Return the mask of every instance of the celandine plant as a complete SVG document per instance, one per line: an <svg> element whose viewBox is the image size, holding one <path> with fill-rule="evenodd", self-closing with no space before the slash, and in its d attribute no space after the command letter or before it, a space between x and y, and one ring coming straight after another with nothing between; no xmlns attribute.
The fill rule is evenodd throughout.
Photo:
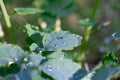
<svg viewBox="0 0 120 80"><path fill-rule="evenodd" d="M81 67L81 64L84 60L86 51L86 47L89 43L88 42L89 38L94 30L93 24L95 23L94 18L95 15L97 10L98 5L100 0L96 0L96 4L93 11L92 16L90 20L81 20L79 21L80 25L84 26L86 29L85 35L83 37L79 35L75 34L70 33L72 32L66 31L58 31L60 32L55 31L55 22L62 17L65 17L72 13L76 10L76 5L74 1L72 0L55 0L49 1L51 0L45 0L48 4L44 5L43 9L33 8L14 8L14 11L18 14L23 16L28 15L35 14L37 13L42 15L42 19L46 22L47 26L47 28L41 31L40 27L28 23L27 22L25 26L26 32L28 36L28 42L29 51L25 51L18 46L17 43L13 34L12 27L10 20L10 18L5 7L3 0L0 0L0 6L5 19L11 41L14 44L9 44L5 45L2 43L0 43L0 80L108 80L115 79L119 76L120 72L120 68L119 64L118 59L113 53L109 52L103 57L102 62L102 66L97 69L92 71L88 71ZM78 57L79 57L76 63L70 59L66 57L64 50L66 51L71 50L79 46L81 46L81 51ZM116 39L120 39L119 31L118 33L114 33L113 35ZM97 27L96 29L100 28L101 27Z"/></svg>

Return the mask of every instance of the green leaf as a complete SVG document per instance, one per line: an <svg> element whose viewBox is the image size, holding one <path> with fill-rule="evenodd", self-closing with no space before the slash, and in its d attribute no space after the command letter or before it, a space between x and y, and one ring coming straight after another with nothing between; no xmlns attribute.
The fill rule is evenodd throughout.
<svg viewBox="0 0 120 80"><path fill-rule="evenodd" d="M119 75L120 73L120 66L116 67L106 66L101 67L100 69L96 70L93 76L90 80L111 80L111 78L112 78Z"/></svg>
<svg viewBox="0 0 120 80"><path fill-rule="evenodd" d="M35 51L36 48L39 47L36 43L32 43L29 48L30 48L31 51Z"/></svg>
<svg viewBox="0 0 120 80"><path fill-rule="evenodd" d="M8 80L31 80L31 78L30 74L31 74L33 73L29 71L31 70L25 69L21 70L18 74L12 74L5 76L5 79Z"/></svg>
<svg viewBox="0 0 120 80"><path fill-rule="evenodd" d="M45 79L41 76L39 75L41 75L40 72L31 68L24 69L24 67L19 73L15 74L6 75L5 78L5 80L52 80L50 79Z"/></svg>
<svg viewBox="0 0 120 80"><path fill-rule="evenodd" d="M103 65L108 65L115 66L119 65L118 59L114 54L109 52L110 53L107 53L104 57L103 55L102 61Z"/></svg>
<svg viewBox="0 0 120 80"><path fill-rule="evenodd" d="M27 34L29 37L36 33L39 33L39 28L36 26L30 24L26 24L25 27L27 31Z"/></svg>
<svg viewBox="0 0 120 80"><path fill-rule="evenodd" d="M79 70L75 73L74 73L73 77L70 78L70 80L79 80L84 79L82 78L88 74L88 72L86 70L82 69ZM89 79L85 79L83 80L87 80Z"/></svg>
<svg viewBox="0 0 120 80"><path fill-rule="evenodd" d="M90 78L92 78L95 72L96 71L92 71L90 72L81 79L77 79L80 80L93 80Z"/></svg>
<svg viewBox="0 0 120 80"><path fill-rule="evenodd" d="M64 17L69 15L73 13L73 11L74 13L77 8L76 4L75 4L74 0L51 0L53 1L47 0L48 4L44 6L44 8L46 11L47 12L52 14L53 15L59 16L60 17Z"/></svg>
<svg viewBox="0 0 120 80"><path fill-rule="evenodd" d="M42 42L42 38L43 38L40 33L36 33L32 35L31 34L30 38L41 47L43 47Z"/></svg>
<svg viewBox="0 0 120 80"><path fill-rule="evenodd" d="M10 44L6 45L4 45L0 46L0 56L3 56L1 57L0 58L0 67L5 65L9 62L18 62L20 61L24 58L25 54L25 53L20 47Z"/></svg>
<svg viewBox="0 0 120 80"><path fill-rule="evenodd" d="M46 74L50 76L56 80L69 80L73 75L75 73L80 69L80 66L76 63L69 59L63 59L65 58L61 59L60 58L58 59L52 59L47 62L46 62L42 65L40 65L40 69L42 69Z"/></svg>
<svg viewBox="0 0 120 80"><path fill-rule="evenodd" d="M58 51L56 52L54 52L48 55L47 54L47 58L53 59L64 58L66 57L66 54L64 52Z"/></svg>
<svg viewBox="0 0 120 80"><path fill-rule="evenodd" d="M98 30L98 31L101 30L103 28L103 24L101 23L96 23L92 26L92 30L95 30L93 31Z"/></svg>
<svg viewBox="0 0 120 80"><path fill-rule="evenodd" d="M30 36L28 37L32 39L34 43L35 43L41 47L43 47L42 42L42 36L40 32L38 27L33 25L27 24L26 23L25 27L27 31L27 35Z"/></svg>
<svg viewBox="0 0 120 80"><path fill-rule="evenodd" d="M39 13L43 13L45 11L40 9L34 8L14 8L14 10L17 14L22 15L34 14Z"/></svg>
<svg viewBox="0 0 120 80"><path fill-rule="evenodd" d="M111 35L116 39L114 40L120 40L120 31L116 32Z"/></svg>
<svg viewBox="0 0 120 80"><path fill-rule="evenodd" d="M48 34L46 34L43 38L43 42L44 50L49 51L64 50L70 50L74 48L72 47L76 47L80 45L81 43L82 37L78 35L74 34L69 33L71 32L66 31L62 31L60 32L55 32Z"/></svg>
<svg viewBox="0 0 120 80"><path fill-rule="evenodd" d="M41 61L45 59L45 58L38 54L29 54L28 57L28 61L29 59L28 65L33 66L38 66L41 62Z"/></svg>
<svg viewBox="0 0 120 80"><path fill-rule="evenodd" d="M94 20L84 19L83 19L79 20L79 22L80 26L87 27L92 26L96 23L95 22Z"/></svg>

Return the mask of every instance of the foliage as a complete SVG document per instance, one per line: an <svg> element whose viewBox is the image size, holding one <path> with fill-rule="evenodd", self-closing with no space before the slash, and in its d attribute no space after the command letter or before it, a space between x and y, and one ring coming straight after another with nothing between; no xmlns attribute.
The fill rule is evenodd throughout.
<svg viewBox="0 0 120 80"><path fill-rule="evenodd" d="M85 19L80 19L78 22L80 26L84 29L84 33L82 36L77 34L73 34L72 32L68 31L60 30L62 31L57 31L55 30L56 26L55 26L57 19L61 20L76 11L77 7L77 6L74 0L46 0L42 1L45 2L42 6L41 8L31 7L24 8L26 7L24 7L14 8L15 14L18 14L22 16L26 17L26 15L33 15L39 19L45 22L47 25L45 29L42 29L40 25L38 24L34 25L28 22L24 26L24 30L27 35L27 38L25 46L27 49L23 50L25 49L20 48L18 44L8 44L0 43L0 80L107 80L116 79L119 77L120 71L120 67L118 58L115 53L111 52L110 50L106 51L102 58L101 62L101 66L100 66L96 69L89 71L86 67L81 66L86 63L85 58L86 53L90 53L90 49L88 48L92 42L91 38L94 36L93 32L98 32L106 25L102 22L98 21L94 19L98 6L98 4L100 0L96 0L96 2L93 10L92 17ZM2 12L0 10L0 21L1 21L3 17L1 16L4 16L10 36L12 43L13 41L14 36L12 33L12 28L13 28L10 22L10 18L5 7L3 0L2 0L0 4ZM74 54L72 54L72 59L71 61L70 57L65 54L71 50L79 48L80 47L79 53L78 51L74 60ZM113 33L112 36L115 40L120 40L120 31ZM119 9L119 6L113 6L113 8L115 8ZM8 0L4 0L7 4L8 3L10 2ZM30 0L31 4L35 0ZM96 46L92 46L92 48L94 47Z"/></svg>

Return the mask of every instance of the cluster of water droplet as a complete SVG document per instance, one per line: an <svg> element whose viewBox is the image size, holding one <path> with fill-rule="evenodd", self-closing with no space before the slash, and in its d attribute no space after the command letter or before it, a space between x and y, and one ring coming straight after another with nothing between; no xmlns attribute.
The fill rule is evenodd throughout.
<svg viewBox="0 0 120 80"><path fill-rule="evenodd" d="M14 57L14 59L17 63L18 59L18 58Z"/></svg>
<svg viewBox="0 0 120 80"><path fill-rule="evenodd" d="M59 59L62 60L65 58L65 54L64 53L60 53L59 55ZM47 70L51 72L52 70L53 72L53 70L52 66L48 65L47 68Z"/></svg>
<svg viewBox="0 0 120 80"><path fill-rule="evenodd" d="M41 53L42 52L42 48L40 47L36 47L35 50L36 53Z"/></svg>
<svg viewBox="0 0 120 80"><path fill-rule="evenodd" d="M48 65L47 68L47 70L51 72L52 70L53 72L53 70L52 66Z"/></svg>
<svg viewBox="0 0 120 80"><path fill-rule="evenodd" d="M60 57L59 57L62 61L65 57L65 54L64 53L60 53Z"/></svg>
<svg viewBox="0 0 120 80"><path fill-rule="evenodd" d="M34 64L32 62L28 60L28 57L26 57L25 56L24 61L26 65L27 68L29 66L30 67Z"/></svg>

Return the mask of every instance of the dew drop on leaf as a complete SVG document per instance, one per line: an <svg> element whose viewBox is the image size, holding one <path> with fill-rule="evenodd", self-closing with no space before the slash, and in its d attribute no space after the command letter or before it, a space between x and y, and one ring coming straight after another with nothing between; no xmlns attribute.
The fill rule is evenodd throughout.
<svg viewBox="0 0 120 80"><path fill-rule="evenodd" d="M65 54L63 53L60 54L60 59L63 60L65 56Z"/></svg>
<svg viewBox="0 0 120 80"><path fill-rule="evenodd" d="M19 80L21 79L17 76L19 75L15 75L15 80Z"/></svg>
<svg viewBox="0 0 120 80"><path fill-rule="evenodd" d="M63 37L59 36L61 37L57 37L58 40L63 39Z"/></svg>
<svg viewBox="0 0 120 80"><path fill-rule="evenodd" d="M47 70L51 72L52 71L53 71L52 67L49 65L48 67L47 65Z"/></svg>
<svg viewBox="0 0 120 80"><path fill-rule="evenodd" d="M18 58L14 58L15 61L18 61Z"/></svg>
<svg viewBox="0 0 120 80"><path fill-rule="evenodd" d="M28 66L32 66L33 64L34 63L30 62L26 65Z"/></svg>
<svg viewBox="0 0 120 80"><path fill-rule="evenodd" d="M63 44L66 44L66 42L63 42Z"/></svg>
<svg viewBox="0 0 120 80"><path fill-rule="evenodd" d="M25 56L24 61L24 62L28 62L28 60Z"/></svg>
<svg viewBox="0 0 120 80"><path fill-rule="evenodd" d="M42 48L40 47L36 47L35 51L36 50L38 52L42 50Z"/></svg>

